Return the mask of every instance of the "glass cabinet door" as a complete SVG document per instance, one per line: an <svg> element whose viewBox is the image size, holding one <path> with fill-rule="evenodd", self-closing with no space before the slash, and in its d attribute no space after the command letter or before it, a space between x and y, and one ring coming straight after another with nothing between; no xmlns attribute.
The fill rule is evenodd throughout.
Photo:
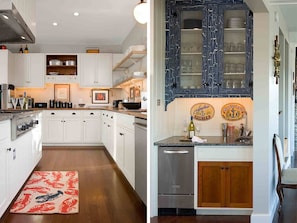
<svg viewBox="0 0 297 223"><path fill-rule="evenodd" d="M193 11L187 10L181 11L181 37L180 50L181 54L180 61L180 89L200 89L202 85L202 47L203 43L202 32L202 10L197 10Z"/></svg>
<svg viewBox="0 0 297 223"><path fill-rule="evenodd" d="M223 88L230 89L242 89L246 88L246 26L246 10L224 10L224 38L223 49L224 53L223 68Z"/></svg>

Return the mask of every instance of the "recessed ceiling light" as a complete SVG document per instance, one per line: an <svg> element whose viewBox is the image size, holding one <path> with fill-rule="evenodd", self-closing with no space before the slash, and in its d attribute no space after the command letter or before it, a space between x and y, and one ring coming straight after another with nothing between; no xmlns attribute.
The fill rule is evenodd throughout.
<svg viewBox="0 0 297 223"><path fill-rule="evenodd" d="M21 36L21 39L25 40L26 38L23 36Z"/></svg>
<svg viewBox="0 0 297 223"><path fill-rule="evenodd" d="M58 23L57 22L53 22L52 25L54 26L58 26Z"/></svg>
<svg viewBox="0 0 297 223"><path fill-rule="evenodd" d="M75 16L79 16L79 12L74 12L73 15Z"/></svg>
<svg viewBox="0 0 297 223"><path fill-rule="evenodd" d="M2 16L3 18L8 20L9 18L9 17L3 14Z"/></svg>

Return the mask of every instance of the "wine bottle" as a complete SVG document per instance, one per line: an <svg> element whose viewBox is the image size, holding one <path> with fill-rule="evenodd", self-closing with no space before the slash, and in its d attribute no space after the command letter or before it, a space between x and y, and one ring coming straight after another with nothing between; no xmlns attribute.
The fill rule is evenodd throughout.
<svg viewBox="0 0 297 223"><path fill-rule="evenodd" d="M188 128L188 138L192 139L191 138L195 135L195 127L193 121L193 116L191 116L190 122Z"/></svg>
<svg viewBox="0 0 297 223"><path fill-rule="evenodd" d="M22 45L19 50L19 53L23 53L23 50Z"/></svg>
<svg viewBox="0 0 297 223"><path fill-rule="evenodd" d="M26 44L24 51L24 53L29 53L29 51L27 46Z"/></svg>

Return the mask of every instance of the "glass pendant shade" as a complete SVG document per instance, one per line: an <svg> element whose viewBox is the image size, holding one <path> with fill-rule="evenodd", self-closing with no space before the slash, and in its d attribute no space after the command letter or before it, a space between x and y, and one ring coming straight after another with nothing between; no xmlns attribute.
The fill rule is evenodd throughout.
<svg viewBox="0 0 297 223"><path fill-rule="evenodd" d="M140 1L142 2L138 3L138 4L134 9L134 16L137 21L138 22L142 24L143 24L147 23L149 14L148 5L145 1L144 3L143 0Z"/></svg>

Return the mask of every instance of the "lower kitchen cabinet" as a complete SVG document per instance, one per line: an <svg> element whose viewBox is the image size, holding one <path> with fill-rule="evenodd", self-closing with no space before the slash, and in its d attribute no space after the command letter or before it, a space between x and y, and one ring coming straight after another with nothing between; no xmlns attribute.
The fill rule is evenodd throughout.
<svg viewBox="0 0 297 223"><path fill-rule="evenodd" d="M198 164L198 207L221 207L244 208L252 208L252 162L219 162L199 161Z"/></svg>
<svg viewBox="0 0 297 223"><path fill-rule="evenodd" d="M135 140L134 136L135 132L133 122L134 124L134 116L116 113L116 132L115 130L116 137L115 135L116 143L116 162L123 173L133 188L135 188Z"/></svg>
<svg viewBox="0 0 297 223"><path fill-rule="evenodd" d="M102 111L101 116L101 120L102 138L102 142L107 150L114 160L116 159L115 149L115 145L114 140L115 142L114 123L114 113L109 111Z"/></svg>
<svg viewBox="0 0 297 223"><path fill-rule="evenodd" d="M54 145L96 145L101 144L100 118L100 111L94 111L90 110L86 111L74 110L47 110L43 112L43 144Z"/></svg>
<svg viewBox="0 0 297 223"><path fill-rule="evenodd" d="M100 116L101 112L99 111L84 111L83 114L83 138L85 143L96 143L101 142L100 125L101 127L101 118Z"/></svg>
<svg viewBox="0 0 297 223"><path fill-rule="evenodd" d="M0 128L2 133L0 135L0 186L0 218L6 209L9 204L8 185L8 167L7 162L8 164L8 155L11 149L10 146L10 122L8 121L4 121L0 122ZM2 129L7 131L2 132Z"/></svg>

